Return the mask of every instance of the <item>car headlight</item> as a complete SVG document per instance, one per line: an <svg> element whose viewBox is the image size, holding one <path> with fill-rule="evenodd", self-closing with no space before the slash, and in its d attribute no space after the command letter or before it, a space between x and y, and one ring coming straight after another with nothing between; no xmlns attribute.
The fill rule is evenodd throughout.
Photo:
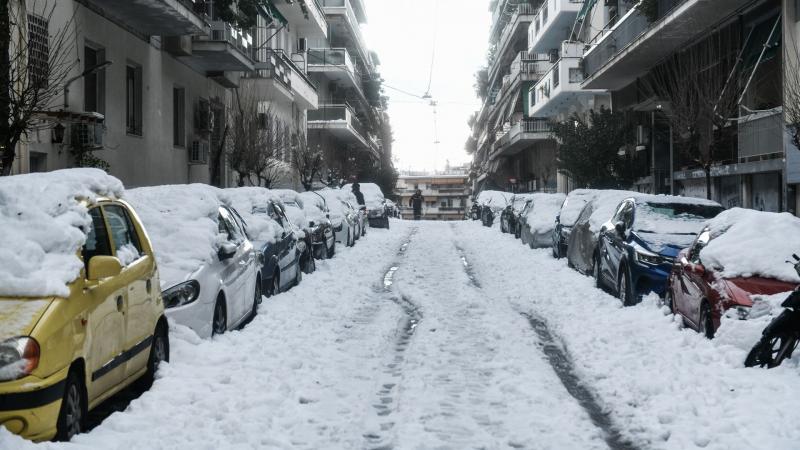
<svg viewBox="0 0 800 450"><path fill-rule="evenodd" d="M654 265L659 265L663 264L668 261L661 256L643 249L644 248L634 248L634 255L637 261L645 264Z"/></svg>
<svg viewBox="0 0 800 450"><path fill-rule="evenodd" d="M9 381L18 379L31 374L38 367L40 354L40 348L38 342L34 339L30 337L18 337L4 340L0 345L0 381Z"/></svg>
<svg viewBox="0 0 800 450"><path fill-rule="evenodd" d="M172 287L162 292L165 308L172 308L189 304L197 300L200 293L200 284L195 280L191 280Z"/></svg>

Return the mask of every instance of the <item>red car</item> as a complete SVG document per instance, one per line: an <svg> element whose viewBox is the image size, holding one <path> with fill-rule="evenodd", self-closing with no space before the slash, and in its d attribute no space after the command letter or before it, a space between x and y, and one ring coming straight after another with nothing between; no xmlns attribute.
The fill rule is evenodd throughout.
<svg viewBox="0 0 800 450"><path fill-rule="evenodd" d="M711 338L719 327L722 315L731 308L736 308L739 319L747 319L753 304L752 295L772 295L791 291L796 288L796 284L769 278L757 277L722 278L712 267L705 267L700 259L700 252L708 243L711 238L711 234L708 228L700 233L691 247L680 252L674 262L669 278L665 301L674 314L680 314L687 326Z"/></svg>

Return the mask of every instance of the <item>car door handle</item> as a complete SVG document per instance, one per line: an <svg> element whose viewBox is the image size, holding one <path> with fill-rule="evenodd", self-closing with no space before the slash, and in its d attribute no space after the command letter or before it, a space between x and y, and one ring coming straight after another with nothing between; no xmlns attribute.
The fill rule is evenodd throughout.
<svg viewBox="0 0 800 450"><path fill-rule="evenodd" d="M122 296L118 296L116 299L116 303L118 311L124 314L124 300Z"/></svg>

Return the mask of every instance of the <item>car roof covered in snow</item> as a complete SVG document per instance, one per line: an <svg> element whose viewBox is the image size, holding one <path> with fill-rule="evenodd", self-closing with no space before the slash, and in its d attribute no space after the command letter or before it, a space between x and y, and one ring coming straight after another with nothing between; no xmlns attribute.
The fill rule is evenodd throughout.
<svg viewBox="0 0 800 450"><path fill-rule="evenodd" d="M360 190L364 196L365 203L369 206L379 206L384 203L385 197L382 191L378 185L374 183L359 183ZM352 192L352 184L347 184L342 187L342 190L346 192Z"/></svg>
<svg viewBox="0 0 800 450"><path fill-rule="evenodd" d="M204 265L210 263L216 256L219 244L226 238L219 233L218 222L219 208L223 205L231 205L230 197L222 190L205 184L193 184L189 185L171 185L137 188L126 191L125 199L133 205L146 228L151 239L159 269L162 290L186 280L188 276Z"/></svg>
<svg viewBox="0 0 800 450"><path fill-rule="evenodd" d="M792 260L792 254L800 255L800 218L787 213L772 213L739 208L734 208L723 212L706 224L711 235L710 241L700 252L701 261L706 265L720 271L721 276L728 278L757 276L776 279L792 283L800 283L800 278L791 264L787 264L786 260Z"/></svg>
<svg viewBox="0 0 800 450"><path fill-rule="evenodd" d="M510 202L514 194L513 193L491 190L485 190L480 192L475 202L483 206L502 207L506 207Z"/></svg>
<svg viewBox="0 0 800 450"><path fill-rule="evenodd" d="M69 169L52 172L0 177L0 228L3 232L3 244L0 248L0 297L32 297L69 296L67 285L79 277L84 264L78 255L86 240L91 221L85 202L91 203L102 197L117 199L123 194L124 186L118 179L98 169Z"/></svg>
<svg viewBox="0 0 800 450"><path fill-rule="evenodd" d="M565 194L557 193L550 194L548 193L536 193L532 195L532 206L526 213L526 221L532 232L537 233L553 228L555 224L555 219L566 196Z"/></svg>
<svg viewBox="0 0 800 450"><path fill-rule="evenodd" d="M286 209L280 197L272 190L260 187L241 187L239 188L230 188L225 190L226 195L230 198L231 204L243 218L247 225L248 236L253 242L262 243L269 243L274 242L282 235L283 227L263 212L267 207L269 202L275 203Z"/></svg>
<svg viewBox="0 0 800 450"><path fill-rule="evenodd" d="M579 216L579 220L583 222L588 221L590 230L595 234L599 232L603 224L612 218L619 204L624 200L630 198L635 198L639 193L631 191L619 190L597 190L584 207Z"/></svg>
<svg viewBox="0 0 800 450"><path fill-rule="evenodd" d="M575 189L569 193L561 207L559 215L559 220L562 225L570 226L574 225L583 208L593 197L599 190L589 189Z"/></svg>

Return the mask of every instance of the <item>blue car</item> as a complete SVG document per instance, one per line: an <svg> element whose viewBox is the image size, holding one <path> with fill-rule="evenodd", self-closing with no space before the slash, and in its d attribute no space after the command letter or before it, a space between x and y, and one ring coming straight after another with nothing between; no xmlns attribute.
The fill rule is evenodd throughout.
<svg viewBox="0 0 800 450"><path fill-rule="evenodd" d="M301 258L305 250L305 241L299 240L294 232L294 228L286 215L283 205L278 200L269 200L266 205L253 208L252 215L266 215L279 226L279 234L273 242L253 242L263 254L262 278L264 285L264 293L268 298L276 295L301 282L302 276Z"/></svg>
<svg viewBox="0 0 800 450"><path fill-rule="evenodd" d="M609 287L618 295L624 306L637 304L643 295L654 292L663 297L674 259L682 249L688 247L703 228L705 222L723 211L723 206L709 200L671 196L642 195L622 200L612 218L602 226L599 237L595 275L599 287Z"/></svg>

